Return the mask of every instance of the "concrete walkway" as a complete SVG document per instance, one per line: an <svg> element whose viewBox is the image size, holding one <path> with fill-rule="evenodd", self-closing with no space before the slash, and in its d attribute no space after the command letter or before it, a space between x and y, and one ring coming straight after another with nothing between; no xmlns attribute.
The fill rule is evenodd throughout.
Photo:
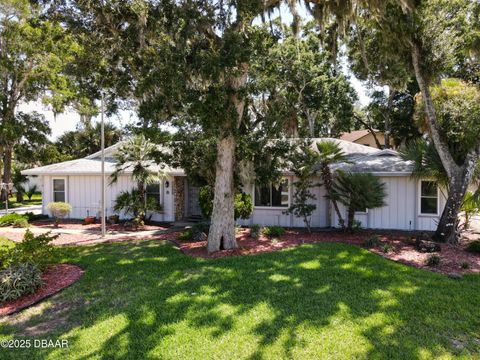
<svg viewBox="0 0 480 360"><path fill-rule="evenodd" d="M14 213L23 214L29 212L31 212L35 214L41 214L42 210L42 205L32 205L28 206L9 209L7 213ZM3 208L4 209L0 209L0 215L4 215L7 211Z"/></svg>
<svg viewBox="0 0 480 360"><path fill-rule="evenodd" d="M52 242L55 245L91 245L103 243L116 242L132 240L163 238L167 239L172 236L167 235L183 230L185 228L180 226L175 226L165 229L138 231L108 231L105 237L102 238L99 230L65 229L61 228L55 229L48 229L32 226L27 229L36 235L48 233L59 235L59 237ZM0 235L17 242L21 241L26 230L25 228L13 228L9 227L0 229Z"/></svg>

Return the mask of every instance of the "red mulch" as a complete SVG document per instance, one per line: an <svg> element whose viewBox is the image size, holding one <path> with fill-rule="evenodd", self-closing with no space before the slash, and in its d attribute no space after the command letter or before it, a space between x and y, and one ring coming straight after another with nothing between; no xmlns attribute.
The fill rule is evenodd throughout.
<svg viewBox="0 0 480 360"><path fill-rule="evenodd" d="M446 274L454 272L459 273L480 273L480 254L473 254L465 251L466 243L459 246L454 246L447 244L441 244L441 252L435 254L442 258L441 265L434 267L430 267L425 264L431 254L418 252L415 248L412 241L413 234L397 231L363 231L353 234L347 234L337 231L330 231L316 232L309 234L300 230L288 230L282 237L277 237L275 241L263 235L258 239L250 238L248 229L242 229L237 235L238 248L234 250L222 250L208 255L206 248L207 241L174 241L185 254L193 257L212 258L247 255L275 251L308 243L327 242L343 243L361 246L370 235L377 234L382 244L389 244L394 248L386 254L381 248L373 248L369 250L385 258L412 266ZM462 263L469 263L469 269L462 269Z"/></svg>
<svg viewBox="0 0 480 360"><path fill-rule="evenodd" d="M101 224L99 223L84 225L83 222L84 221L72 219L66 219L61 221L58 228L63 229L77 229L93 231L101 231ZM145 225L137 229L126 227L121 223L119 224L106 224L107 231L126 231L131 232L153 230L163 230L168 228L168 226L152 225ZM36 227L49 229L48 228L55 229L53 220L39 220L37 221L33 221L31 224Z"/></svg>
<svg viewBox="0 0 480 360"><path fill-rule="evenodd" d="M11 314L19 311L39 302L71 285L80 279L84 271L79 267L75 265L65 264L61 264L59 265L54 265L47 268L43 273L42 278L44 283L35 293L27 295L18 299L0 303L0 316L10 315Z"/></svg>

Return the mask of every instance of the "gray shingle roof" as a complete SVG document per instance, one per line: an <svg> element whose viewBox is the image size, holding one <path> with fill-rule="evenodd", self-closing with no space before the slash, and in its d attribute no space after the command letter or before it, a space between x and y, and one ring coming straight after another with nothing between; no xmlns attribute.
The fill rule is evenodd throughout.
<svg viewBox="0 0 480 360"><path fill-rule="evenodd" d="M332 166L332 170L341 169L345 171L358 172L367 172L388 175L389 173L399 175L407 175L411 174L413 167L412 162L406 161L401 158L398 153L392 150L381 150L339 139L327 138L316 138L312 139L312 146L316 148L314 143L330 140L338 143L343 152L347 155L350 163L340 163ZM101 168L100 153L98 152L84 158L64 162L26 170L21 172L25 175L76 175L101 174ZM117 144L105 149L106 160L105 165L105 172L110 175L115 169L115 161L113 156L120 144ZM164 171L173 175L184 175L183 169L175 169L168 167L163 167L156 164L152 163L150 168L154 171ZM124 172L128 174L132 172L128 169ZM291 141L297 141L301 139L291 139Z"/></svg>
<svg viewBox="0 0 480 360"><path fill-rule="evenodd" d="M413 170L413 162L404 160L396 151L390 150L378 150L374 153L362 155L356 154L352 154L348 156L349 163L341 163L330 166L332 170L340 169L344 171L353 172L368 172L376 174L390 175L404 175L406 176L411 174Z"/></svg>

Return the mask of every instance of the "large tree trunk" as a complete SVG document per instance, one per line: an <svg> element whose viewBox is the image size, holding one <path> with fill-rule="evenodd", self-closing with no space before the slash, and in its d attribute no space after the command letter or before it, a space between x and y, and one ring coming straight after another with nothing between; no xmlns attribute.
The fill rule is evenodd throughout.
<svg viewBox="0 0 480 360"><path fill-rule="evenodd" d="M391 123L391 119L393 103L393 99L395 95L395 91L394 89L393 91L391 87L389 87L389 95L387 105L387 112L385 115L385 129L384 136L385 140L384 147L385 149L389 149L391 148L390 139Z"/></svg>
<svg viewBox="0 0 480 360"><path fill-rule="evenodd" d="M232 249L237 247L235 235L234 206L234 187L233 176L235 148L235 140L232 134L218 141L217 147L216 174L214 193L214 201L211 221L212 221L209 232L207 249L210 254L221 249Z"/></svg>
<svg viewBox="0 0 480 360"><path fill-rule="evenodd" d="M12 159L13 151L11 147L7 146L4 148L3 165L3 175L2 182L7 184L11 183L12 179ZM1 200L4 201L8 198L8 190L3 190L1 194Z"/></svg>
<svg viewBox="0 0 480 360"><path fill-rule="evenodd" d="M459 240L458 225L458 216L467 190L473 175L476 162L473 157L468 157L468 158L463 167L463 171L458 173L452 178L450 180L448 197L434 236L434 240L441 242L447 242L453 244L457 244Z"/></svg>
<svg viewBox="0 0 480 360"><path fill-rule="evenodd" d="M248 64L244 63L238 65L238 75L228 79L226 85L231 92L229 99L234 114L234 118L227 113L223 130L220 135L217 147L216 174L214 192L214 201L211 220L212 221L209 232L207 248L208 252L210 253L223 249L233 249L237 247L235 235L234 204L234 171L236 143L234 134L238 129L243 119L243 115L245 106L245 97L241 92L246 85L248 72Z"/></svg>
<svg viewBox="0 0 480 360"><path fill-rule="evenodd" d="M456 243L458 241L456 232L458 220L458 214L466 191L471 179L475 165L475 157L469 154L463 166L459 166L454 159L447 144L441 136L440 130L437 121L435 108L430 94L429 85L422 71L421 50L419 43L412 43L412 61L417 82L421 91L425 108L426 117L433 143L449 179L449 192L447 202L436 230L434 237L436 241Z"/></svg>

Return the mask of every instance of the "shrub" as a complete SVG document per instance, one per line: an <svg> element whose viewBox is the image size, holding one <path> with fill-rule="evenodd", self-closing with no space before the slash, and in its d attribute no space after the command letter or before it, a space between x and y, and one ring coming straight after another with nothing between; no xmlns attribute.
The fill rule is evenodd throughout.
<svg viewBox="0 0 480 360"><path fill-rule="evenodd" d="M21 218L14 220L12 223L12 227L17 228L25 228L29 226L28 220L25 218Z"/></svg>
<svg viewBox="0 0 480 360"><path fill-rule="evenodd" d="M28 226L28 221L26 216L24 215L13 213L9 213L11 214L7 214L0 217L0 227L12 226L19 227L24 227Z"/></svg>
<svg viewBox="0 0 480 360"><path fill-rule="evenodd" d="M14 246L5 250L0 253L0 268L5 268L23 263L30 263L35 264L42 268L51 263L52 263L54 255L54 247L49 243L60 235L51 235L50 233L46 233L35 236L30 230L27 230L22 241Z"/></svg>
<svg viewBox="0 0 480 360"><path fill-rule="evenodd" d="M161 210L161 208L156 201L152 198L147 198L145 202L142 199L138 190L133 190L131 191L124 191L120 192L115 201L114 205L113 210L118 213L123 212L132 216L133 218L132 224L136 227L143 226L148 212L153 212Z"/></svg>
<svg viewBox="0 0 480 360"><path fill-rule="evenodd" d="M48 209L51 213L55 220L55 227L58 227L59 221L59 220L64 218L69 215L69 214L72 210L72 206L70 204L63 202L50 202L47 206Z"/></svg>
<svg viewBox="0 0 480 360"><path fill-rule="evenodd" d="M378 235L370 235L364 242L364 246L367 248L377 247L381 245Z"/></svg>
<svg viewBox="0 0 480 360"><path fill-rule="evenodd" d="M41 272L37 265L30 263L23 263L14 265L4 270L0 271L0 302L16 299L24 295L33 293L42 285Z"/></svg>
<svg viewBox="0 0 480 360"><path fill-rule="evenodd" d="M432 255L427 258L427 265L432 267L440 265L441 261L441 257L437 255Z"/></svg>
<svg viewBox="0 0 480 360"><path fill-rule="evenodd" d="M475 253L480 253L480 240L474 240L476 241L472 241L467 247L467 251Z"/></svg>
<svg viewBox="0 0 480 360"><path fill-rule="evenodd" d="M241 219L248 219L253 211L253 203L250 195L242 192L235 195L234 204L234 216L235 220L240 218ZM199 204L202 214L206 218L210 218L212 214L213 208L213 203L214 195L213 191L210 186L205 186L200 188L199 195Z"/></svg>
<svg viewBox="0 0 480 360"><path fill-rule="evenodd" d="M242 192L237 194L236 194L234 202L234 218L237 219L248 219L251 215L253 211L253 204L251 196L246 193Z"/></svg>
<svg viewBox="0 0 480 360"><path fill-rule="evenodd" d="M463 263L462 261L461 268L464 269L470 269L470 263L469 263L465 261Z"/></svg>
<svg viewBox="0 0 480 360"><path fill-rule="evenodd" d="M35 214L32 212L27 212L23 215L27 217L28 221L29 222L41 220L44 220L49 219L49 216L45 214Z"/></svg>
<svg viewBox="0 0 480 360"><path fill-rule="evenodd" d="M205 222L200 222L202 223L197 223L192 226L191 229L193 233L194 234L203 233L208 234L209 230L210 224Z"/></svg>
<svg viewBox="0 0 480 360"><path fill-rule="evenodd" d="M7 249L11 248L15 246L15 242L4 237L0 236L0 249Z"/></svg>
<svg viewBox="0 0 480 360"><path fill-rule="evenodd" d="M380 246L381 250L385 253L389 253L389 252L393 251L393 246L390 244L384 244Z"/></svg>
<svg viewBox="0 0 480 360"><path fill-rule="evenodd" d="M356 232L362 229L362 222L358 220L354 219L352 223L351 230L351 231Z"/></svg>
<svg viewBox="0 0 480 360"><path fill-rule="evenodd" d="M285 229L283 227L279 226L268 226L270 227L265 227L263 230L263 234L267 236L273 237L277 237L281 236L285 233Z"/></svg>
<svg viewBox="0 0 480 360"><path fill-rule="evenodd" d="M253 238L258 239L260 237L261 231L262 230L261 226L257 224L254 224L250 226L250 236Z"/></svg>
<svg viewBox="0 0 480 360"><path fill-rule="evenodd" d="M184 241L193 239L193 237L194 235L192 230L187 230L183 232L182 232L177 236L177 240Z"/></svg>

